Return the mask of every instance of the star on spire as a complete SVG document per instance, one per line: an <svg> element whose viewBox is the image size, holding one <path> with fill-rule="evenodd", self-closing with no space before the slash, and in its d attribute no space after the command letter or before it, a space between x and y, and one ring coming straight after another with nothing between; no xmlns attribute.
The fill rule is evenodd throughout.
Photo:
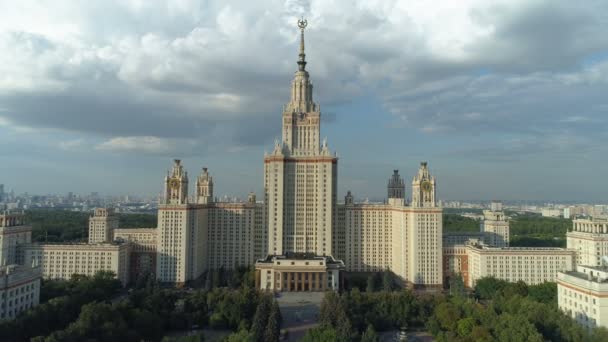
<svg viewBox="0 0 608 342"><path fill-rule="evenodd" d="M299 59L297 63L299 67L299 71L305 71L306 62L305 59L305 54L304 35L304 31L307 26L307 20L302 17L302 18L298 20L298 26L301 30L301 37L299 55Z"/></svg>

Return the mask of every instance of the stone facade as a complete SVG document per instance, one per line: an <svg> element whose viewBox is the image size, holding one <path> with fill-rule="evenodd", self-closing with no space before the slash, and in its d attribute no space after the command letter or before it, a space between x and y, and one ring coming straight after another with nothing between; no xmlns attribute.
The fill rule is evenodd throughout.
<svg viewBox="0 0 608 342"><path fill-rule="evenodd" d="M565 313L573 318L580 324L588 328L592 328L600 326L608 328L608 268L592 266L579 266L575 270L564 272L560 272L557 279L558 289L558 307Z"/></svg>
<svg viewBox="0 0 608 342"><path fill-rule="evenodd" d="M287 255L281 256L268 256L267 258L259 260L256 264L256 287L262 290L281 291L316 291L337 290L341 287L340 280L341 282L340 272L345 269L342 261L336 260L329 256L317 256L313 254L301 253L287 253Z"/></svg>
<svg viewBox="0 0 608 342"><path fill-rule="evenodd" d="M114 233L114 229L118 228L118 217L114 214L114 210L111 208L96 208L94 211L94 215L89 218L89 235L88 240L90 244L101 243L107 243L112 241Z"/></svg>
<svg viewBox="0 0 608 342"><path fill-rule="evenodd" d="M41 276L41 269L38 263L34 261L24 260L22 250L23 246L28 245L31 241L32 227L25 223L24 213L19 213L3 212L0 217L0 320L9 319L13 319L20 313L39 304Z"/></svg>
<svg viewBox="0 0 608 342"><path fill-rule="evenodd" d="M509 224L504 212L500 203L494 201L491 210L484 210L483 212L484 218L482 224L482 230L484 233L484 242L485 244L497 247L509 247L510 231Z"/></svg>
<svg viewBox="0 0 608 342"><path fill-rule="evenodd" d="M464 285L473 288L478 280L485 277L492 277L512 282L522 281L530 285L539 284L545 282L555 282L557 278L557 273L563 271L572 271L575 267L575 251L559 248L500 247L493 247L477 244L470 244L466 247L468 270L468 278Z"/></svg>
<svg viewBox="0 0 608 342"><path fill-rule="evenodd" d="M573 220L573 230L567 233L567 248L576 251L576 264L588 266L602 266L602 256L608 255L608 219L602 218L595 218L591 219L577 219Z"/></svg>
<svg viewBox="0 0 608 342"><path fill-rule="evenodd" d="M0 320L8 320L13 319L20 313L38 305L39 301L41 281L40 267L31 268L26 266L16 265L10 265L8 266L0 266Z"/></svg>
<svg viewBox="0 0 608 342"><path fill-rule="evenodd" d="M130 282L129 273L130 243L101 243L97 244L75 243L46 243L44 244L36 244L24 245L20 247L21 253L23 253L24 263L28 265L39 265L42 269L42 276L46 279L63 279L68 280L75 274L92 276L99 271L112 271L125 287Z"/></svg>
<svg viewBox="0 0 608 342"><path fill-rule="evenodd" d="M114 240L118 242L126 242L130 244L129 271L129 278L131 282L135 281L140 277L150 273L152 274L156 273L157 250L157 229L153 228L135 228L127 229L123 228L114 230Z"/></svg>

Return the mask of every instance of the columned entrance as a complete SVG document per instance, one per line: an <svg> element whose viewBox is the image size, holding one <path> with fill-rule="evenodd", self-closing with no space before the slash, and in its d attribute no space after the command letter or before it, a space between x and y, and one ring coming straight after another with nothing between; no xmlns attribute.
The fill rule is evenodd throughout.
<svg viewBox="0 0 608 342"><path fill-rule="evenodd" d="M329 290L338 290L340 285L340 273L344 268L344 263L329 256L316 256L312 254L306 254L302 253L298 254L293 253L286 256L270 256L265 259L256 261L256 287L263 290L269 290L285 292L317 292Z"/></svg>
<svg viewBox="0 0 608 342"><path fill-rule="evenodd" d="M324 291L327 287L327 273L318 271L310 272L286 271L282 271L280 272L275 272L275 280L277 285L275 289L278 291L292 292L311 291Z"/></svg>

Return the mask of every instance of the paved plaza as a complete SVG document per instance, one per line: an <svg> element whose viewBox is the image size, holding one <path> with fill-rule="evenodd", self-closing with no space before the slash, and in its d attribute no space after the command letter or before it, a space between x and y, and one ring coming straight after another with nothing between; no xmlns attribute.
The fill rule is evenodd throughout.
<svg viewBox="0 0 608 342"><path fill-rule="evenodd" d="M318 324L318 318L321 302L324 296L324 292L282 292L277 294L277 298L283 319L282 329L288 331L288 341L296 341L303 337L307 330L314 327Z"/></svg>

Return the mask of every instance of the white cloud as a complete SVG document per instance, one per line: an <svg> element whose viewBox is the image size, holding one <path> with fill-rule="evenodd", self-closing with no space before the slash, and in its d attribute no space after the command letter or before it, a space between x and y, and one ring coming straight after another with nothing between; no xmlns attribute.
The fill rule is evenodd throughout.
<svg viewBox="0 0 608 342"><path fill-rule="evenodd" d="M308 17L307 42L308 69L316 86L315 98L323 105L348 102L354 97L377 96L400 123L429 133L486 128L513 130L528 130L522 117L531 116L537 124L557 121L542 106L525 110L525 105L538 102L536 97L558 91L564 95L567 87L606 86L608 62L580 68L581 60L608 47L604 37L605 7L600 2L583 6L564 1L497 0L427 1L282 1L236 2L183 0L175 2L124 1L78 2L55 0L0 4L0 87L0 100L6 107L3 117L19 127L56 128L103 135L106 139L143 136L173 139L206 135L217 125L229 124L237 132L256 119L261 120L269 113L277 112L288 99L289 76L296 68L298 30L294 20L301 15ZM591 106L598 104L587 101L578 89L569 89Z"/></svg>
<svg viewBox="0 0 608 342"><path fill-rule="evenodd" d="M151 154L165 154L177 151L180 145L178 141L151 136L144 136L140 137L118 137L110 139L98 145L94 148L101 151L120 152L137 152Z"/></svg>
<svg viewBox="0 0 608 342"><path fill-rule="evenodd" d="M73 139L75 140L62 141L58 143L59 148L67 151L76 150L84 146L85 144L84 140L82 139Z"/></svg>

